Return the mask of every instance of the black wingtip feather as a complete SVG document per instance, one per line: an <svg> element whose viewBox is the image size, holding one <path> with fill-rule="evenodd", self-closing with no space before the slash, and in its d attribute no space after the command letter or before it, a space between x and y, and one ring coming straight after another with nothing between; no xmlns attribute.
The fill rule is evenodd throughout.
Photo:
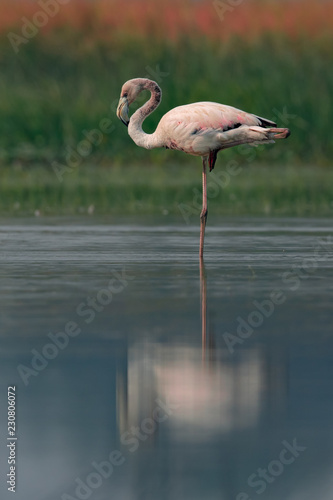
<svg viewBox="0 0 333 500"><path fill-rule="evenodd" d="M274 122L270 120L257 116L255 117L260 120L260 125L266 128L275 127L277 127L277 124Z"/></svg>

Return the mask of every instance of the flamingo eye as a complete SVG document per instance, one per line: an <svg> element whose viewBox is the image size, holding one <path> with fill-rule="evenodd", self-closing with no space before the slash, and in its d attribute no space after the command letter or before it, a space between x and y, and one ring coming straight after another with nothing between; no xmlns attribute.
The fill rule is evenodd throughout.
<svg viewBox="0 0 333 500"><path fill-rule="evenodd" d="M124 93L123 93L122 97L127 97L128 95L128 93L126 92Z"/></svg>

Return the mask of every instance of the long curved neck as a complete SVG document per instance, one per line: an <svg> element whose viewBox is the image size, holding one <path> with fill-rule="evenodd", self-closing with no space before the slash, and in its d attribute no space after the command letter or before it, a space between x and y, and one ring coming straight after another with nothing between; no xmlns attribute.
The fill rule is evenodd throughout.
<svg viewBox="0 0 333 500"><path fill-rule="evenodd" d="M131 116L128 128L129 135L138 146L148 149L156 148L161 146L160 141L156 132L149 134L145 133L142 128L142 125L146 117L150 115L158 106L161 100L162 92L159 86L154 82L150 80L145 80L142 90L148 90L152 93L150 99Z"/></svg>

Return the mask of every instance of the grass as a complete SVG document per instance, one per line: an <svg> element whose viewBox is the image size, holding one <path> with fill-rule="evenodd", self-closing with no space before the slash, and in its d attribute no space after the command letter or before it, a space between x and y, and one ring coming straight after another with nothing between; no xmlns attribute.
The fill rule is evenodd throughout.
<svg viewBox="0 0 333 500"><path fill-rule="evenodd" d="M170 160L163 150L148 152L135 146L129 139L125 128L114 115L122 84L128 79L137 76L149 76L158 80L163 90L162 105L147 120L144 127L147 132L152 132L163 114L177 105L203 100L223 102L277 121L279 125L288 127L293 131L287 147L280 144L272 151L270 157L259 155L256 162L282 164L288 163L329 165L333 156L330 104L333 100L333 54L323 42L300 39L290 41L282 35L277 37L266 36L253 44L239 39L220 45L206 39L187 39L175 47L166 41L152 45L147 40L135 41L126 40L117 46L95 43L89 52L85 44L86 40L83 34L72 35L69 41L65 37L32 39L16 57L6 49L0 55L0 166L15 161L33 165L38 161L50 164L54 161L65 162L68 148L77 149L87 132L100 127L101 120L110 119L114 128L111 133L104 133L101 143L90 152L89 162L99 164L102 159L112 165L128 163L130 154L130 161L153 161L158 164L167 164ZM225 152L227 159L237 157L235 150ZM192 163L192 159L184 155L178 161ZM156 68L163 73L156 77Z"/></svg>
<svg viewBox="0 0 333 500"><path fill-rule="evenodd" d="M162 105L145 121L144 130L152 133L163 114L177 105L204 100L223 102L277 121L278 125L291 128L291 137L261 151L236 148L223 152L214 174L232 162L244 166L240 174L231 178L230 183L215 195L211 185L210 212L218 214L332 215L332 172L333 142L331 134L331 104L333 100L333 54L332 50L333 2L313 2L254 0L243 2L221 18L216 8L221 2L206 0L200 2L171 0L129 0L124 10L122 0L71 0L15 53L8 39L9 30L21 35L23 16L33 20L37 7L31 0L0 1L0 214L67 214L88 213L173 213L195 218L199 214L196 202L201 190L200 160L181 153L162 150L147 151L136 146L128 136L126 129L114 115L122 84L131 77L144 76L157 80L163 91ZM54 168L65 170L62 183L57 179Z"/></svg>
<svg viewBox="0 0 333 500"><path fill-rule="evenodd" d="M59 182L52 170L43 167L27 168L2 168L0 175L0 212L1 216L12 215L39 215L114 214L166 214L184 215L186 220L196 222L200 213L201 193L201 168L199 159L193 159L193 166L172 164L166 166L138 165L108 168L85 165L64 175L63 181ZM285 166L281 167L250 165L240 161L236 170L238 175L226 175L226 165L220 157L213 174L208 175L209 214L292 216L331 216L333 209L333 170L322 168Z"/></svg>

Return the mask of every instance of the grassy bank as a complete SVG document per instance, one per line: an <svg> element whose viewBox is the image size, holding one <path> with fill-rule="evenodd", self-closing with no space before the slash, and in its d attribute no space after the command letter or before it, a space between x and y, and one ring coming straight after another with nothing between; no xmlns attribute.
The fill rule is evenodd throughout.
<svg viewBox="0 0 333 500"><path fill-rule="evenodd" d="M98 167L86 165L64 175L62 183L58 180L53 170L45 167L23 168L18 166L2 168L0 174L0 215L39 215L118 214L174 214L183 215L189 221L197 222L200 211L201 195L201 168L199 159L193 159L193 165L138 166ZM220 158L215 170L208 177L209 214L250 215L262 215L331 216L333 212L333 170L325 168L284 166L285 167L250 165L240 161L236 168L230 169Z"/></svg>

